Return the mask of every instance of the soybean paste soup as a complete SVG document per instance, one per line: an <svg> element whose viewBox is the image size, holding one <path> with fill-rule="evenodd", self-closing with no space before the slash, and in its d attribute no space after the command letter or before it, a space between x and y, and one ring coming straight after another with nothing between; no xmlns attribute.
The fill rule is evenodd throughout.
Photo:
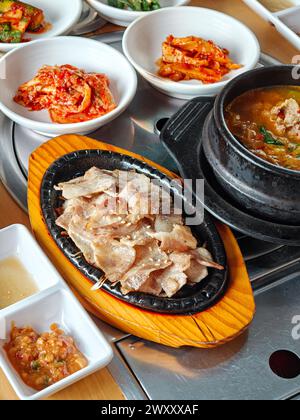
<svg viewBox="0 0 300 420"><path fill-rule="evenodd" d="M300 170L300 87L295 86L280 86L276 87L266 88L249 91L235 99L225 110L225 118L229 129L249 150L270 163L290 169L295 170Z"/></svg>

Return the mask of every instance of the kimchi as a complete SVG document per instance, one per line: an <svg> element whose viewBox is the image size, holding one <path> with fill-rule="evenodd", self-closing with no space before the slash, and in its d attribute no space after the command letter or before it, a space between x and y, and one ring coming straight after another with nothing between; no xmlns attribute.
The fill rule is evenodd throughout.
<svg viewBox="0 0 300 420"><path fill-rule="evenodd" d="M31 111L49 110L50 116L53 122L61 124L84 122L90 120L100 117L110 112L116 108L112 93L109 88L110 83L108 78L105 74L88 73L70 65L64 65L60 66L43 66L32 80L20 86L14 99L16 103L25 107Z"/></svg>
<svg viewBox="0 0 300 420"><path fill-rule="evenodd" d="M182 38L176 38L170 35L162 45L162 57L158 62L159 70L158 74L163 77L168 78L176 82L187 80L198 80L205 84L210 84L220 82L224 76L233 70L241 68L242 66L233 62L229 57L229 51L218 46L214 42L205 40L194 36Z"/></svg>

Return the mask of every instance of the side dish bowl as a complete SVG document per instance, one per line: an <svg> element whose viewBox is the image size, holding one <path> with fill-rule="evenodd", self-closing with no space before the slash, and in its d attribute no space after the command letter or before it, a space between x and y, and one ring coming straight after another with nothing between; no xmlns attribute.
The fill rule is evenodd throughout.
<svg viewBox="0 0 300 420"><path fill-rule="evenodd" d="M54 136L66 134L86 134L95 130L113 120L117 117L128 107L135 95L137 86L137 77L135 71L123 55L112 47L94 40L76 37L59 37L51 39L36 41L26 45L22 48L10 52L0 60L0 67L2 74L0 81L0 109L11 119L22 126L48 136ZM117 106L113 111L101 117L88 121L70 124L56 124L51 121L48 111L32 112L14 102L14 97L20 85L32 79L43 65L62 65L69 64L85 71L105 74L110 79L110 88Z"/></svg>
<svg viewBox="0 0 300 420"><path fill-rule="evenodd" d="M50 38L68 33L79 20L82 10L82 0L50 0L52 1L44 0L28 0L29 4L43 10L46 22L50 25L48 30L42 33L26 33L26 38L34 41L40 39ZM5 52L21 47L27 44L21 43L4 43L0 42L0 51Z"/></svg>
<svg viewBox="0 0 300 420"><path fill-rule="evenodd" d="M260 46L254 34L244 24L229 16L213 10L196 7L181 7L164 9L153 12L142 17L130 25L124 34L123 43L123 48L125 55L138 72L152 85L160 91L170 96L185 99L189 99L199 96L213 96L220 92L228 82L240 74L256 67L260 54ZM195 36L212 41L230 52L230 58L236 63L242 65L241 69L232 71L224 77L221 82L213 84L203 84L199 81L195 80L175 82L157 75L158 68L157 63L162 54L162 44L169 35L177 37Z"/></svg>
<svg viewBox="0 0 300 420"><path fill-rule="evenodd" d="M164 174L141 161L121 154L98 150L82 150L62 157L49 168L44 177L41 189L41 204L43 215L49 231L58 246L65 255L82 274L91 281L91 287L101 279L103 274L100 270L88 264L71 239L63 234L63 230L56 225L57 211L63 204L61 192L54 190L55 186L62 182L68 181L82 175L93 166L106 170L123 170L127 171L134 170L158 181L161 186L171 190L174 195L181 193L175 190L170 181ZM172 298L158 297L143 293L136 292L123 295L119 286L113 286L107 281L101 289L123 301L149 311L161 313L176 314L189 314L201 312L211 306L223 296L228 284L226 253L221 239L214 224L209 215L205 214L203 223L198 226L191 227L194 235L202 247L205 242L215 262L226 268L221 271L210 268L208 277L200 283L194 286L186 286ZM189 205L187 202L188 209L187 213L191 215ZM176 197L180 200L180 195Z"/></svg>
<svg viewBox="0 0 300 420"><path fill-rule="evenodd" d="M96 10L99 14L102 17L109 22L118 25L127 27L134 21L139 18L143 16L147 13L151 13L152 12L136 11L116 8L109 5L107 0L86 0L88 4ZM183 6L188 4L191 0L160 0L161 8L174 7Z"/></svg>

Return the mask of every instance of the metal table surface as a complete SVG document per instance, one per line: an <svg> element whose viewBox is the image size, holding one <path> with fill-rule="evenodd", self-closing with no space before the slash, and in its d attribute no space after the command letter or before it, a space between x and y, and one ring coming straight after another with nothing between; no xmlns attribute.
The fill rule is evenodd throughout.
<svg viewBox="0 0 300 420"><path fill-rule="evenodd" d="M256 295L257 313L254 323L248 332L233 342L217 350L181 349L172 349L145 341L119 331L100 321L95 320L113 345L115 356L109 368L127 399L198 399L202 400L225 399L297 399L300 394L300 378L289 380L278 378L269 367L269 358L275 351L285 349L298 353L300 343L292 338L292 320L295 315L300 315L300 248L281 246L263 242L236 233L241 248L244 255ZM138 94L129 109L113 123L90 135L93 137L132 150L174 170L175 166L160 144L156 124L161 118L169 117L182 105L183 101L171 99L155 91L145 82L140 79ZM26 210L26 199L28 160L30 154L45 138L19 127L1 115L0 126L0 176L9 191L22 207ZM100 40L109 43L120 50L121 32L99 36ZM262 64L268 65L277 62L268 57L262 57Z"/></svg>

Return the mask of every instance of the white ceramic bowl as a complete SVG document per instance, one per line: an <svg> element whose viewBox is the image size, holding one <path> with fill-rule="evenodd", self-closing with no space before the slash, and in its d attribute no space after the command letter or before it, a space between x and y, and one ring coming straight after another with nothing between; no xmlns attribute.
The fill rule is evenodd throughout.
<svg viewBox="0 0 300 420"><path fill-rule="evenodd" d="M11 119L22 126L50 137L65 134L86 134L95 130L116 118L126 109L135 96L137 85L137 76L131 65L121 53L107 45L91 39L76 37L59 37L50 39L33 42L9 53L0 60L0 100L0 109ZM110 87L117 105L116 109L106 115L90 121L72 124L57 124L52 122L48 111L32 112L14 102L14 97L20 85L34 77L39 69L44 65L62 65L70 64L88 72L105 73L109 78L111 83Z"/></svg>
<svg viewBox="0 0 300 420"><path fill-rule="evenodd" d="M17 258L31 276L38 289L36 294L25 299L0 311L0 365L19 398L23 400L36 400L45 398L57 392L103 368L112 360L113 354L112 350L106 339L74 296L58 273L26 228L21 225L13 225L0 231L0 261L13 256ZM55 323L74 339L79 349L86 357L88 361L88 366L72 375L38 392L26 385L11 364L4 350L4 346L8 341L13 321L19 327L30 326L40 333L48 331L51 325Z"/></svg>
<svg viewBox="0 0 300 420"><path fill-rule="evenodd" d="M82 10L82 0L29 0L30 4L42 9L45 14L46 21L51 24L51 28L44 33L38 34L26 34L26 37L35 41L35 40L53 37L68 33L80 18ZM7 52L16 48L22 47L24 43L13 44L5 43L0 43L0 51Z"/></svg>
<svg viewBox="0 0 300 420"><path fill-rule="evenodd" d="M126 56L139 73L158 90L170 96L182 99L189 99L199 96L213 96L219 93L229 81L240 74L256 67L260 56L260 48L257 38L247 27L232 17L213 10L195 7L180 7L156 11L137 20L128 27L123 37L123 49ZM162 43L171 34L177 37L183 37L192 35L211 40L230 51L230 56L235 62L244 65L241 69L233 71L226 75L220 83L205 85L196 80L179 82L175 82L157 75L158 68L156 63L162 54Z"/></svg>
<svg viewBox="0 0 300 420"><path fill-rule="evenodd" d="M107 0L86 0L88 4L96 10L99 14L102 17L109 22L118 25L127 27L134 21L144 15L153 12L141 12L126 10L119 9L108 5ZM191 0L159 0L162 8L182 6L188 4Z"/></svg>

